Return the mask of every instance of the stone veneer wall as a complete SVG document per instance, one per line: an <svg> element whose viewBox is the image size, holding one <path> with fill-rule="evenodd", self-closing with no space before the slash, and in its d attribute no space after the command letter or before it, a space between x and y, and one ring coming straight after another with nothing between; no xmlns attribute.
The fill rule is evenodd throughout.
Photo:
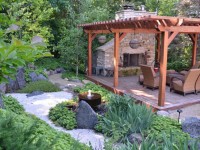
<svg viewBox="0 0 200 150"><path fill-rule="evenodd" d="M153 34L142 34L144 33L136 34L130 34L130 33L121 41L119 51L119 64L123 64L123 55L124 53L135 54L143 54L147 53L147 64L150 65L153 63L155 56L155 35ZM104 45L98 48L97 47L97 52L96 57L97 61L96 66L107 67L113 67L114 65L114 42L112 39L110 42L106 43L108 45ZM130 40L135 38L139 40L141 42L141 46L136 49L132 49L129 45ZM121 61L120 59L121 57Z"/></svg>

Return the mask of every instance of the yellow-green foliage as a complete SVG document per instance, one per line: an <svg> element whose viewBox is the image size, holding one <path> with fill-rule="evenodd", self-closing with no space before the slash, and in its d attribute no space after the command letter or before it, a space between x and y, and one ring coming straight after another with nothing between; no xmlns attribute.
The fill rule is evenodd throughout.
<svg viewBox="0 0 200 150"><path fill-rule="evenodd" d="M57 125L59 125L67 129L73 129L75 128L77 123L75 117L75 112L72 112L74 111L68 109L67 106L68 105L70 104L66 101L67 102L63 102L58 104L53 108L51 108L49 114L49 118Z"/></svg>
<svg viewBox="0 0 200 150"><path fill-rule="evenodd" d="M136 67L128 67L126 68L121 68L119 71L119 76L131 76L140 74L141 71L140 68Z"/></svg>
<svg viewBox="0 0 200 150"><path fill-rule="evenodd" d="M149 130L147 130L144 132L146 136L150 136L154 134L155 136L157 141L162 142L163 142L162 134L165 133L167 138L169 138L171 133L177 140L178 141L183 141L187 138L189 138L189 136L188 134L183 132L181 128L181 123L180 125L177 121L167 117L158 116L154 116L154 120Z"/></svg>

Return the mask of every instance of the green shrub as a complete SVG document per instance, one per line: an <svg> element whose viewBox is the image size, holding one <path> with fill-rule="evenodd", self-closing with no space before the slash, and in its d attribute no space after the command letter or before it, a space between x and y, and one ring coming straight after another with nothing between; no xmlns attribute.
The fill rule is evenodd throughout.
<svg viewBox="0 0 200 150"><path fill-rule="evenodd" d="M162 134L165 133L167 138L169 138L171 133L178 141L183 141L187 138L189 138L189 136L188 134L183 132L181 128L181 123L180 125L177 121L167 117L158 116L154 116L154 118L153 122L149 130L144 131L145 136L151 136L153 132L154 133L157 141L161 143L163 142L162 139Z"/></svg>
<svg viewBox="0 0 200 150"><path fill-rule="evenodd" d="M59 125L67 129L73 129L75 128L77 123L76 122L75 116L75 112L72 111L67 108L68 102L63 102L58 104L53 108L51 108L49 114L49 118L57 125Z"/></svg>
<svg viewBox="0 0 200 150"><path fill-rule="evenodd" d="M17 114L23 114L24 113L24 109L22 105L20 105L18 101L14 98L11 96L3 96L3 100L4 104L6 110L11 111Z"/></svg>
<svg viewBox="0 0 200 150"><path fill-rule="evenodd" d="M89 150L90 148L76 141L68 134L62 133L64 132L59 132L52 128L43 121L35 117L36 116L26 114L22 115L18 115L14 113L6 111L7 110L0 110L0 144L3 149L10 150L14 149L18 150L36 150L34 149L41 150L47 149L54 150L75 150L73 149Z"/></svg>
<svg viewBox="0 0 200 150"><path fill-rule="evenodd" d="M88 83L86 84L82 87L76 87L74 88L74 92L80 93L87 92L89 91L87 90L91 90L93 92L100 94L102 98L102 100L107 101L109 101L109 95L112 93L110 92L104 88L102 86L91 83Z"/></svg>
<svg viewBox="0 0 200 150"><path fill-rule="evenodd" d="M17 92L22 93L30 93L34 91L38 91L49 92L55 92L60 91L60 89L52 83L48 81L44 80L39 81L33 82L32 82L26 85L27 86Z"/></svg>
<svg viewBox="0 0 200 150"><path fill-rule="evenodd" d="M107 107L108 110L105 116L100 123L102 128L102 132L109 136L111 136L115 139L120 139L125 137L131 133L138 132L139 132L150 127L151 124L153 119L153 114L151 109L147 109L146 106L142 105L136 105L131 97L127 96L125 96L113 95L115 94L111 95L110 100Z"/></svg>
<svg viewBox="0 0 200 150"><path fill-rule="evenodd" d="M85 79L85 75L84 74L80 74L80 72L77 77L75 72L66 72L62 74L62 77L63 79L66 78L70 80L71 79L77 79L81 80L81 81Z"/></svg>
<svg viewBox="0 0 200 150"><path fill-rule="evenodd" d="M171 136L167 138L165 133L164 132L160 138L164 142L160 143L156 140L157 137L153 133L151 137L143 138L143 142L142 140L141 144L136 143L132 144L129 142L126 143L121 145L117 150L139 150L137 149L144 150L196 150L198 149L197 140L191 140L187 138L182 141L179 141L179 139L175 139L177 138L172 134L169 135ZM187 146L190 145L190 148Z"/></svg>
<svg viewBox="0 0 200 150"><path fill-rule="evenodd" d="M63 66L60 59L59 59L52 57L43 57L38 59L37 59L34 64L38 67L40 68L44 68L48 70L55 70L55 69Z"/></svg>

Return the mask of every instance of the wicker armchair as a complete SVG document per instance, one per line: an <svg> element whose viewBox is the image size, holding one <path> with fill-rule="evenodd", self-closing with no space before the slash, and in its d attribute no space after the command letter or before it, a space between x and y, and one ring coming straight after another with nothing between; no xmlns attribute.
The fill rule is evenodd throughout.
<svg viewBox="0 0 200 150"><path fill-rule="evenodd" d="M200 92L200 75L199 73L198 79L197 79L195 87L196 93Z"/></svg>
<svg viewBox="0 0 200 150"><path fill-rule="evenodd" d="M142 71L143 77L143 86L149 87L153 89L154 91L154 89L159 87L159 75L155 73L153 66L144 65L140 65Z"/></svg>
<svg viewBox="0 0 200 150"><path fill-rule="evenodd" d="M191 69L196 69L200 68L200 61L197 61L195 65L193 65ZM183 70L185 71L181 71L180 74L185 75L189 72L187 71Z"/></svg>
<svg viewBox="0 0 200 150"><path fill-rule="evenodd" d="M181 93L185 96L185 94L190 93L195 93L196 89L195 91L195 86L198 78L200 74L200 69L190 69L186 75L182 78L175 77L172 79L171 88L170 86L170 91L174 90L175 91Z"/></svg>

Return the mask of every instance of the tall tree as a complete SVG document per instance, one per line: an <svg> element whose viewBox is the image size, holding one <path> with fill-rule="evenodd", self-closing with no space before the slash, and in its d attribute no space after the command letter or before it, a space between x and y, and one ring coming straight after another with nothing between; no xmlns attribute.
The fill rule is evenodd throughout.
<svg viewBox="0 0 200 150"><path fill-rule="evenodd" d="M163 16L175 16L176 14L176 4L180 1L178 0L146 0L145 4L148 10L151 11L157 11L158 13L158 15Z"/></svg>
<svg viewBox="0 0 200 150"><path fill-rule="evenodd" d="M3 9L4 13L9 19L9 20L13 21L20 26L21 30L20 38L21 38L27 41L31 39L33 36L38 35L44 38L45 42L47 42L48 44L49 39L53 37L51 33L51 29L48 24L48 21L51 20L53 9L49 3L48 0L39 0L35 1L31 0L11 0L5 1L7 0L2 0L2 3L0 4Z"/></svg>

